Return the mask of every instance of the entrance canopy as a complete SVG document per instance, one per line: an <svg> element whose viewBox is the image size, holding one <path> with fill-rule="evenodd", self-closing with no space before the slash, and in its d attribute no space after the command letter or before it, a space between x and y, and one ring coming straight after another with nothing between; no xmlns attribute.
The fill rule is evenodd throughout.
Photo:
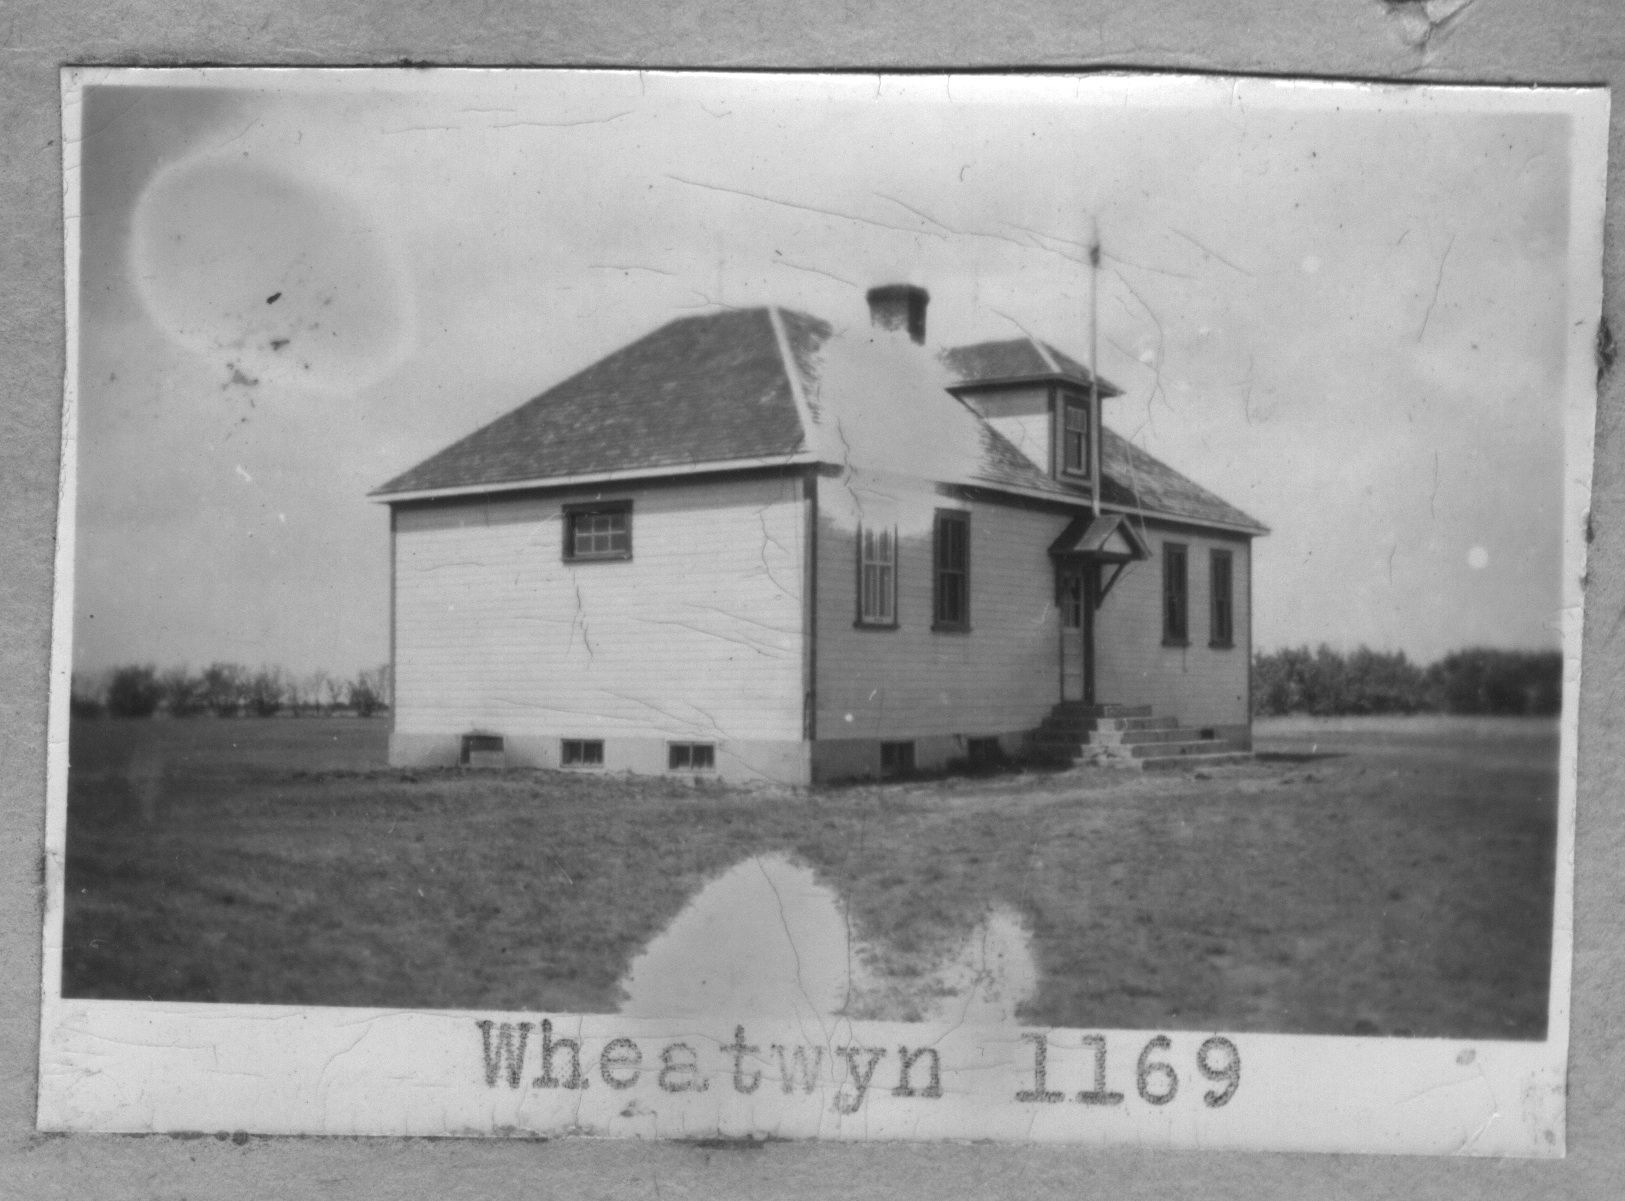
<svg viewBox="0 0 1625 1201"><path fill-rule="evenodd" d="M1123 515L1118 514L1093 516L1085 513L1075 518L1049 548L1049 554L1060 562L1080 565L1086 563L1124 564L1149 558L1149 552L1144 542Z"/></svg>

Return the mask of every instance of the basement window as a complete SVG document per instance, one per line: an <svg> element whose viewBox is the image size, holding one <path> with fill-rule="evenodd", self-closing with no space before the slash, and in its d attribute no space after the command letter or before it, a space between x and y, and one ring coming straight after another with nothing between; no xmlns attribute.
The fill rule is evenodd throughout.
<svg viewBox="0 0 1625 1201"><path fill-rule="evenodd" d="M568 505L564 507L564 541L563 556L566 561L623 560L631 558L631 501L620 501L583 505Z"/></svg>
<svg viewBox="0 0 1625 1201"><path fill-rule="evenodd" d="M472 734L463 736L461 743L460 763L465 766L480 767L505 767L505 755L504 740L501 736Z"/></svg>
<svg viewBox="0 0 1625 1201"><path fill-rule="evenodd" d="M561 744L561 764L566 767L591 767L602 766L604 761L604 744L602 740L564 739Z"/></svg>
<svg viewBox="0 0 1625 1201"><path fill-rule="evenodd" d="M971 769L985 769L997 766L1005 762L1001 743L997 737L974 737L965 739L967 764Z"/></svg>
<svg viewBox="0 0 1625 1201"><path fill-rule="evenodd" d="M881 742L881 779L899 778L913 773L915 769L915 743L911 741Z"/></svg>
<svg viewBox="0 0 1625 1201"><path fill-rule="evenodd" d="M715 770L715 745L711 743L670 743L668 750L668 766L670 770Z"/></svg>

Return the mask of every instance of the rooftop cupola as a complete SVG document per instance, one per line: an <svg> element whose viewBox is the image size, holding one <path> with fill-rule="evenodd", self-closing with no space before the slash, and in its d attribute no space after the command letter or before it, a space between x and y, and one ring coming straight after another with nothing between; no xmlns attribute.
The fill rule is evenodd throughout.
<svg viewBox="0 0 1625 1201"><path fill-rule="evenodd" d="M950 348L939 356L955 381L949 388L1052 478L1076 485L1087 495L1095 497L1094 483L1099 474L1100 410L1105 399L1119 395L1121 391L1106 380L1095 379L1089 369L1046 341L1028 336Z"/></svg>

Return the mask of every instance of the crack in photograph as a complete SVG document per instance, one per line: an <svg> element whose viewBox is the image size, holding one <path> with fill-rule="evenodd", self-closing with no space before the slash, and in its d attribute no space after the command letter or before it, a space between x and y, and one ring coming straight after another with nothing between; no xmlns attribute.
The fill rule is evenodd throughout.
<svg viewBox="0 0 1625 1201"><path fill-rule="evenodd" d="M1561 1154L1574 702L1594 387L1601 201L1597 97L1188 77L210 69L82 72L70 79L70 417L56 684L62 766L46 1023L119 1015L442 1011L477 1104L521 1106L500 1128L673 1135L661 1105L688 1106L688 1130L823 1134L864 1108L880 1137L1051 1137L1221 1146L1224 1107L1255 1124L1234 1145L1298 1145L1257 1125L1295 1096L1261 1083L1311 1047L1436 1056L1471 1102L1429 1101L1440 1145L1351 1127L1326 1148L1450 1150L1488 1136L1484 1153ZM71 1099L88 1067L47 1035L41 1109L63 1126L114 1129L194 1121ZM1501 1042L1549 1072L1521 1134L1484 1136L1510 1103L1468 1080ZM483 1118L339 1120L250 1118L269 1132L493 1133ZM1015 1082L991 1101L965 1080L980 1053ZM958 1127L881 1113L964 1098Z"/></svg>

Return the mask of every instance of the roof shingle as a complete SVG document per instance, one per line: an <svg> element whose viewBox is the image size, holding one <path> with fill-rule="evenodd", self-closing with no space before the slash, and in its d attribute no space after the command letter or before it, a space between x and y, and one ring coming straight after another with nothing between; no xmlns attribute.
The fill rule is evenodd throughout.
<svg viewBox="0 0 1625 1201"><path fill-rule="evenodd" d="M782 354L769 309L758 307L677 319L626 346L397 476L374 492L379 496L459 491L582 475L649 472L695 464L815 456L834 437L841 445L834 461L854 461L849 436L874 443L860 459L907 459L890 467L942 474L941 482L1014 488L1082 501L1088 490L1056 480L990 425L942 389L959 384L1058 375L1088 385L1088 370L1045 342L1054 370L1030 338L988 342L943 351L932 370L925 354L896 357L868 336L835 340L831 325L806 313L777 309L790 364ZM1259 522L1105 428L1102 440L1103 503L1265 533ZM814 428L804 429L788 371L795 370ZM1102 379L1103 394L1118 393Z"/></svg>
<svg viewBox="0 0 1625 1201"><path fill-rule="evenodd" d="M1255 519L1157 459L1108 428L1102 426L1101 467L1103 477L1102 502L1202 522L1216 522L1264 533L1268 529Z"/></svg>
<svg viewBox="0 0 1625 1201"><path fill-rule="evenodd" d="M381 495L509 483L517 481L708 462L794 455L806 448L804 434L767 309L756 308L676 319L617 351L387 482L376 492ZM791 342L798 357L830 333L826 324L805 316L797 322Z"/></svg>
<svg viewBox="0 0 1625 1201"><path fill-rule="evenodd" d="M1014 339L976 343L944 350L939 356L947 368L957 377L959 385L970 386L999 381L1057 376L1088 387L1091 382L1091 374L1087 368L1049 343L1023 337ZM1106 396L1121 395L1120 390L1102 377L1098 382L1100 393Z"/></svg>

